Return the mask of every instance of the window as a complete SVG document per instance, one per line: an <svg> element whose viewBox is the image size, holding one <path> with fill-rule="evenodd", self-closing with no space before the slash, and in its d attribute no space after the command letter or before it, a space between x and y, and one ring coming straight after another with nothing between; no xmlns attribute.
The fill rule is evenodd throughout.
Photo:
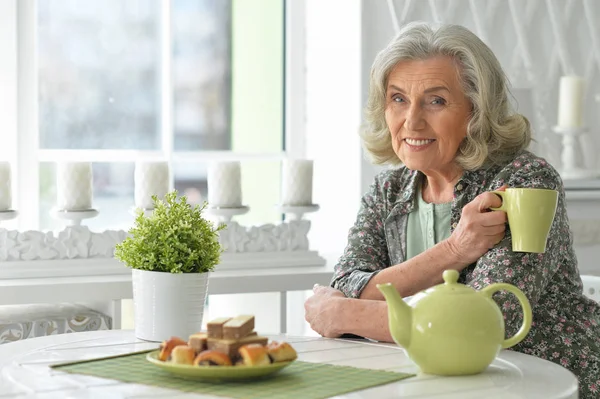
<svg viewBox="0 0 600 399"><path fill-rule="evenodd" d="M354 218L359 191L360 161L358 136L352 133L358 129L360 114L360 49L361 1L309 2L305 0L141 0L89 2L74 0L0 0L0 109L1 138L0 157L14 164L14 206L20 213L18 220L0 225L21 230L62 227L47 214L55 200L54 163L58 160L93 161L95 177L95 204L101 215L84 223L95 230L130 227L129 209L133 204L133 166L136 158L171 160L174 187L198 201L206 195L206 165L217 158L242 160L245 202L253 208L249 214L235 219L246 225L280 220L273 206L279 198L279 162L286 157L309 157L322 166L333 163L331 149L335 148L335 167L315 167L315 193L322 210L309 216L313 223L311 244L325 253L343 249L346 232ZM47 12L45 25L51 25L54 18L65 20L58 10L108 22L101 33L90 34L89 40L108 46L105 52L91 54L105 69L96 71L86 63L89 75L79 76L70 68L66 42L81 42L74 31L58 38L56 49L67 56L60 68L48 58L44 67L39 40L49 44L53 37L40 37L41 13ZM262 331L277 331L277 297L255 301L244 294L234 301L210 305L216 317L247 305L257 316L258 324L273 318L270 326L257 326ZM44 113L52 107L66 107L62 102L40 111L42 99L52 94L46 90L61 83L71 90L79 90L74 98L64 98L77 111L49 116ZM53 142L49 126L40 126L45 116L53 123L70 123L71 132L64 126L55 134L65 139L61 145ZM210 107L230 95L218 115L194 112L200 103ZM201 53L195 49L203 43L213 44L214 37L222 34L226 22L231 36ZM113 91L96 98L93 77L110 83ZM78 119L79 129L74 129L74 118L90 117L109 127L104 130ZM301 314L303 299L291 293L287 305ZM219 140L202 136L210 126L214 135L223 124L228 124ZM215 65L215 54L229 55L228 65ZM131 88L151 93L134 104L130 99L139 94ZM332 77L343 83L333 96L330 89ZM75 27L91 31L93 23L79 21ZM91 86L71 88L70 83L82 79ZM100 104L108 113L79 108ZM122 71L125 61L135 61L133 70ZM331 20L340 21L345 29L331 29ZM208 16L230 18L209 24ZM212 90L212 98L200 93L203 89ZM44 80L40 75L44 69L51 75ZM299 317L289 323L306 324ZM151 60L145 70L139 65ZM108 81L116 76L123 80L116 82ZM82 51L93 52L89 44ZM121 129L116 137L110 130ZM95 140L93 145L81 139ZM136 42L144 48L129 45Z"/></svg>
<svg viewBox="0 0 600 399"><path fill-rule="evenodd" d="M18 152L30 155L19 161L19 184L27 187L19 190L18 208L22 215L35 213L36 217L21 224L22 228L56 229L63 225L52 219L49 212L56 202L55 161L92 161L94 177L94 207L100 210L100 215L83 223L95 230L129 228L132 219L134 162L139 159L170 160L173 187L197 204L206 198L206 173L209 162L222 159L242 161L244 202L251 207L251 213L235 219L245 224L275 222L281 218L274 206L279 200L280 161L293 150L285 141L285 0L152 0L85 2L74 0L26 0L17 2L19 32L36 32L31 35L19 35L19 67L32 60L34 65L19 72L36 82L30 90L19 83L19 107L34 118L34 122L19 129Z"/></svg>
<svg viewBox="0 0 600 399"><path fill-rule="evenodd" d="M41 149L120 149L161 150L159 122L161 115L160 59L161 55L160 43L161 25L159 3L153 0L126 2L111 0L86 4L75 1L53 0L39 0L37 11L37 41L39 100L39 145Z"/></svg>

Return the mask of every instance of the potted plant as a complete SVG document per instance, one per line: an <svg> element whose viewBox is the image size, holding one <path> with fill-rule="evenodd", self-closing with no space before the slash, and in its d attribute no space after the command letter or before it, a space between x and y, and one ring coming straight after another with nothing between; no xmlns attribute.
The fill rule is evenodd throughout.
<svg viewBox="0 0 600 399"><path fill-rule="evenodd" d="M136 338L152 341L162 341L172 336L186 337L200 331L207 292L208 274L219 263L222 250L217 232L225 226L215 226L201 215L208 204L192 206L188 204L185 196L177 197L177 191L171 191L162 201L153 195L154 210L149 214L138 208L134 224L125 240L116 246L115 257L133 269L132 274Z"/></svg>

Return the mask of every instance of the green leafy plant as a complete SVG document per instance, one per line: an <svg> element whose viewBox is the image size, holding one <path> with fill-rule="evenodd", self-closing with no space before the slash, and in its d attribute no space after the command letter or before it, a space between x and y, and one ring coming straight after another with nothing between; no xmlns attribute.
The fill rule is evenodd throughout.
<svg viewBox="0 0 600 399"><path fill-rule="evenodd" d="M115 257L131 268L151 271L177 273L199 273L212 271L219 262L222 248L219 242L218 232L226 226L222 225L216 227L209 221L203 218L202 213L208 204L192 206L188 204L186 196L177 197L177 191L172 191L166 195L164 201L152 196L155 208L151 215L146 216L142 210L138 210L134 225L129 231L128 237L121 243L116 245Z"/></svg>

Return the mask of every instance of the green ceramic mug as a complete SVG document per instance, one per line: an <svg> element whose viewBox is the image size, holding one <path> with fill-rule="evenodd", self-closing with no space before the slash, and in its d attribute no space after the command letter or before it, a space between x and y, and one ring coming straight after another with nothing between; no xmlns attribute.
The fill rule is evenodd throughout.
<svg viewBox="0 0 600 399"><path fill-rule="evenodd" d="M498 208L490 208L494 210L506 211L512 237L512 251L518 252L544 253L546 249L546 243L555 214L558 200L558 191L547 189L521 188L507 188L506 191L491 191L502 198L502 205Z"/></svg>

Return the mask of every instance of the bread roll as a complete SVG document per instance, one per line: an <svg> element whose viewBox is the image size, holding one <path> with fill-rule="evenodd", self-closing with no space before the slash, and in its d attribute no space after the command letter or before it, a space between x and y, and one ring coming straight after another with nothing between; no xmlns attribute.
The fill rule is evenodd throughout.
<svg viewBox="0 0 600 399"><path fill-rule="evenodd" d="M266 346L268 354L274 362L278 362L291 361L297 359L297 353L293 347L287 342L281 342L273 341Z"/></svg>
<svg viewBox="0 0 600 399"><path fill-rule="evenodd" d="M249 344L243 346L239 348L239 353L243 361L244 365L249 366L256 366L267 365L271 363L266 347L262 345L258 344Z"/></svg>
<svg viewBox="0 0 600 399"><path fill-rule="evenodd" d="M192 365L194 361L196 355L194 350L190 347L186 345L182 345L174 347L171 353L171 358L170 362L172 363L179 364Z"/></svg>
<svg viewBox="0 0 600 399"><path fill-rule="evenodd" d="M232 362L229 356L221 352L214 350L205 350L196 356L193 363L194 365L203 366L231 366Z"/></svg>
<svg viewBox="0 0 600 399"><path fill-rule="evenodd" d="M158 358L161 361L167 361L169 358L173 349L177 346L182 345L187 345L187 343L181 339L177 337L173 337L168 340L161 343L160 348L160 352Z"/></svg>

